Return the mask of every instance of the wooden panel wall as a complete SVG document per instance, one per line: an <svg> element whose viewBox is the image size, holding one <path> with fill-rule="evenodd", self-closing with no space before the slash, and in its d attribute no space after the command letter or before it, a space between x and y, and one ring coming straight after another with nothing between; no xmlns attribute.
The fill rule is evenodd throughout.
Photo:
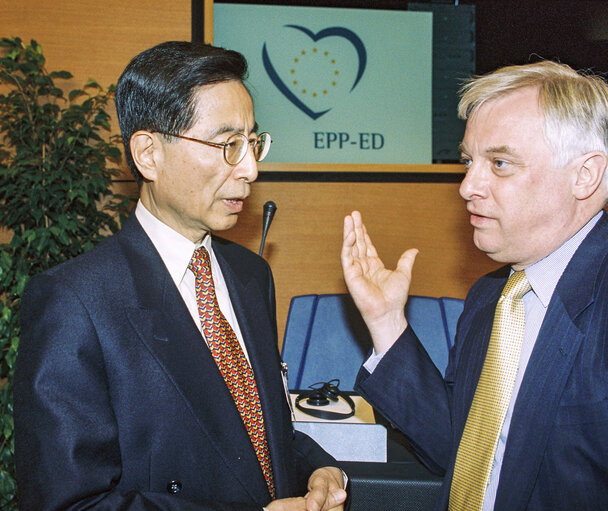
<svg viewBox="0 0 608 511"><path fill-rule="evenodd" d="M339 183L261 182L254 185L252 195L236 228L225 234L257 252L260 240L262 206L268 200L275 200L278 209L266 243L265 256L273 268L277 289L279 331L282 336L290 298L296 294L345 292L339 261L343 216L355 208L361 211L381 256L387 264L394 265L401 252L408 247L418 247L420 251L415 270L412 292L416 294L463 297L476 279L495 265L475 249L471 241L471 232L456 184L418 183ZM33 37L43 46L49 70L66 69L75 75L68 88L80 87L91 76L105 87L115 82L129 59L142 50L164 40L189 40L191 35L190 0L134 2L130 0L82 1L56 0L2 0L0 4L1 36L18 36L27 41ZM134 182L118 184L122 191L136 192ZM0 233L0 238L7 239L7 234Z"/></svg>
<svg viewBox="0 0 608 511"><path fill-rule="evenodd" d="M70 80L58 80L57 85L67 90L82 87L91 77L105 88L116 83L120 74L131 58L141 51L165 40L191 40L191 0L173 0L169 2L162 0L106 0L102 1L84 0L75 1L69 0L0 0L0 37L19 37L27 44L32 38L42 45L46 61L46 67L48 71L67 70L75 76ZM119 132L113 105L108 109L113 119L113 133ZM0 228L0 243L9 242L10 233Z"/></svg>
<svg viewBox="0 0 608 511"><path fill-rule="evenodd" d="M415 267L411 292L419 295L464 297L471 286L482 274L497 266L474 247L468 218L458 194L458 184L416 183L261 183L255 185L246 213L226 236L240 242L253 250L258 251L261 233L261 214L264 202L274 200L278 208L267 238L264 255L272 267L276 279L279 332L283 331L291 296L310 293L333 293L346 292L339 260L342 238L343 217L354 209L361 211L369 233L386 265L394 267L403 250L414 247L420 250Z"/></svg>
<svg viewBox="0 0 608 511"><path fill-rule="evenodd" d="M27 44L32 38L42 45L48 71L66 70L73 74L72 80L57 80L55 84L66 91L82 87L91 77L105 88L116 83L121 73L131 59L145 49L167 40L191 40L191 0L147 0L143 1L127 0L106 0L102 1L86 0L49 0L0 0L0 37L19 37ZM112 104L108 109L113 121L113 133L119 132L115 111ZM0 232L0 241L7 235Z"/></svg>
<svg viewBox="0 0 608 511"><path fill-rule="evenodd" d="M146 0L142 1L128 0L80 0L76 1L68 0L1 0L0 5L1 37L20 36L26 43L32 38L42 45L47 61L47 69L52 70L66 69L74 75L74 80L66 85L74 88L79 87L92 76L104 87L117 81L118 77L131 58L144 49L166 40L191 40L191 0Z"/></svg>

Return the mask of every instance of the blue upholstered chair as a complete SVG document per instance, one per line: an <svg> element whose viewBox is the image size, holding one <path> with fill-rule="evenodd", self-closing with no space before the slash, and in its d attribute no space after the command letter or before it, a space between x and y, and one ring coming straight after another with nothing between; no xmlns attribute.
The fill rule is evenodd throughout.
<svg viewBox="0 0 608 511"><path fill-rule="evenodd" d="M340 379L340 389L352 391L358 371L372 345L368 331L350 296L346 294L326 294L297 296L292 299L288 315L283 344L282 357L289 367L288 382L290 389L304 389L315 383L336 378ZM406 317L438 369L443 373L447 364L449 349L452 345L457 320L462 310L463 301L451 298L434 298L422 296L410 296L406 308Z"/></svg>
<svg viewBox="0 0 608 511"><path fill-rule="evenodd" d="M457 322L463 310L464 305L464 301L460 299L445 297L441 297L439 301L442 307L444 317L444 321L447 337L449 348L453 347L456 332Z"/></svg>

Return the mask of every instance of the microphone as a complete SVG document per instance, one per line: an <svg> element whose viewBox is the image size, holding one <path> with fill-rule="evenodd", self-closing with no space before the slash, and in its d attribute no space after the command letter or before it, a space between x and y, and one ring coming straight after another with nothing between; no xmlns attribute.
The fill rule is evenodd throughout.
<svg viewBox="0 0 608 511"><path fill-rule="evenodd" d="M267 201L263 207L263 226L262 237L259 251L259 255L262 256L263 251L266 237L271 223L277 208L276 204L272 201Z"/></svg>

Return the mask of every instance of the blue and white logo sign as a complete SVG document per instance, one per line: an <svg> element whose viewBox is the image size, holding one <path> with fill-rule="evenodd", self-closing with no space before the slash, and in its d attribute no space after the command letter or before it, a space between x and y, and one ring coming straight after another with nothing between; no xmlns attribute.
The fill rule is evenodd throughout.
<svg viewBox="0 0 608 511"><path fill-rule="evenodd" d="M300 31L309 36L313 44L308 49L303 49L293 57L285 82L274 67L265 44L262 53L264 67L269 77L282 94L298 108L315 120L329 111L331 106L316 112L311 107L318 108L323 99L328 99L336 94L336 87L341 79L340 70L343 64L339 62L330 45L324 46L320 40L329 37L341 37L352 43L357 52L358 60L357 74L350 91L356 87L362 76L366 67L367 55L364 44L355 33L345 27L330 27L313 34L308 28L296 25L287 25L287 28L292 28Z"/></svg>
<svg viewBox="0 0 608 511"><path fill-rule="evenodd" d="M214 4L214 44L242 52L249 62L250 70L248 84L254 100L256 119L261 129L271 132L274 142L267 161L293 162L362 163L431 163L431 121L432 13L421 12Z"/></svg>

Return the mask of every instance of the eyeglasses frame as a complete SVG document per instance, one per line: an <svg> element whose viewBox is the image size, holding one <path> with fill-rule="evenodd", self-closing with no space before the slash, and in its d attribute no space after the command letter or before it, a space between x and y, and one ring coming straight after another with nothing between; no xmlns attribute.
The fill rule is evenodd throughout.
<svg viewBox="0 0 608 511"><path fill-rule="evenodd" d="M223 157L226 164L232 167L239 165L243 161L248 151L244 152L242 157L235 163L229 162L226 156L226 146L229 146L228 141L222 143L220 142L213 142L185 136L159 131L155 132L169 137L173 137L189 141L198 143L223 150ZM260 142L260 138L265 135L268 135L270 145L272 142L272 138L269 132L263 132L257 135L255 140L251 140L242 133L234 133L227 139L229 140L233 137L238 136L244 138L249 146L253 149ZM262 161L262 159L255 161ZM255 156L255 150L254 152L254 158Z"/></svg>

